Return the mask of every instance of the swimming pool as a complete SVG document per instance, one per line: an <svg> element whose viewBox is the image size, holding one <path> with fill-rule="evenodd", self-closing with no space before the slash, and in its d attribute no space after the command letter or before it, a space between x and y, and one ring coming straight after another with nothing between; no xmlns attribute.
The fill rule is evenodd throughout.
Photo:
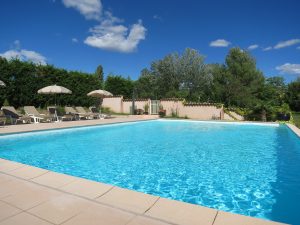
<svg viewBox="0 0 300 225"><path fill-rule="evenodd" d="M233 123L157 120L153 121L128 123L38 132L0 136L0 157L38 167L58 172L111 184L130 189L182 201L236 213L283 222L295 224L299 223L297 216L300 205L300 139L288 128L284 125L265 125Z"/></svg>

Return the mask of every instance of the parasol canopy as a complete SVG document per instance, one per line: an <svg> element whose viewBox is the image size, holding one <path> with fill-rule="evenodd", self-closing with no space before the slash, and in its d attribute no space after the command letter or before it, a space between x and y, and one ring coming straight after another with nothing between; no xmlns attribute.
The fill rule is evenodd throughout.
<svg viewBox="0 0 300 225"><path fill-rule="evenodd" d="M88 96L102 98L108 96L113 96L113 94L107 91L103 90L96 90L92 91L87 94Z"/></svg>

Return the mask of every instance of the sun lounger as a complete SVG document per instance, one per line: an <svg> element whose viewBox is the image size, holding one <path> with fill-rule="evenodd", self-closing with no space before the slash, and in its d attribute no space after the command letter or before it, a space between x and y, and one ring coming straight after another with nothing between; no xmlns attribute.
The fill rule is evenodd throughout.
<svg viewBox="0 0 300 225"><path fill-rule="evenodd" d="M40 114L34 106L24 106L24 110L27 115L33 119L34 123L47 122L49 122L54 121L55 117L50 115Z"/></svg>
<svg viewBox="0 0 300 225"><path fill-rule="evenodd" d="M100 118L98 113L87 112L83 107L79 106L77 107L75 107L75 108L79 115L81 115L85 116L90 119L98 119Z"/></svg>
<svg viewBox="0 0 300 225"><path fill-rule="evenodd" d="M105 119L112 118L111 115L106 114L102 113L98 113L96 108L97 107L93 106L88 108L90 109L90 112L97 114L98 114L99 118L101 119Z"/></svg>
<svg viewBox="0 0 300 225"><path fill-rule="evenodd" d="M86 115L82 115L77 112L73 107L67 107L66 105L65 109L65 113L66 115L70 115L74 116L75 120L86 119L87 119L87 116Z"/></svg>
<svg viewBox="0 0 300 225"><path fill-rule="evenodd" d="M74 116L70 114L66 114L61 116L62 115L58 115L57 108L56 106L51 106L47 107L47 109L49 113L49 115L53 116L54 117L56 122L64 121L68 120L66 121L69 121L75 120L75 117Z"/></svg>
<svg viewBox="0 0 300 225"><path fill-rule="evenodd" d="M16 111L14 107L10 106L3 106L1 109L6 117L10 119L11 120L11 124L17 124L18 122L25 123L31 123L31 118L29 116L25 116L20 114Z"/></svg>
<svg viewBox="0 0 300 225"><path fill-rule="evenodd" d="M4 113L1 111L0 112L0 126L4 126L6 123L6 116L2 114Z"/></svg>

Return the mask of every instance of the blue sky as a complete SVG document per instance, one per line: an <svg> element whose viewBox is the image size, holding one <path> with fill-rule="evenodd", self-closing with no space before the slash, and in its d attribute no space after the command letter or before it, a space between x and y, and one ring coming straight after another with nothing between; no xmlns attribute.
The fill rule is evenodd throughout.
<svg viewBox="0 0 300 225"><path fill-rule="evenodd" d="M153 60L159 59L171 52L181 52L187 47L194 48L206 57L206 63L223 63L230 47L240 47L249 50L257 60L258 67L263 71L266 76L283 75L288 82L300 76L300 0L268 0L262 1L255 0L247 1L233 0L229 1L221 0L198 0L154 0L150 1L132 0L43 0L3 0L0 4L0 55L7 58L15 57L36 62L52 64L59 67L87 72L94 72L98 64L103 65L105 74L112 73L135 79L139 76L141 69L148 67Z"/></svg>

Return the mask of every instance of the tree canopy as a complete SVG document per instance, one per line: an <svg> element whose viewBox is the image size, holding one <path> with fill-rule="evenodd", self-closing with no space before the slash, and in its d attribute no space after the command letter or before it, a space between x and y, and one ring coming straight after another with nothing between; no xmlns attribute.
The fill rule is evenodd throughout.
<svg viewBox="0 0 300 225"><path fill-rule="evenodd" d="M292 82L288 85L287 92L287 101L289 104L292 110L296 111L300 111L300 76L296 81Z"/></svg>
<svg viewBox="0 0 300 225"><path fill-rule="evenodd" d="M37 107L43 107L54 104L54 95L49 95L37 94L37 91L43 87L56 84L67 88L72 91L72 95L57 95L57 102L62 105L76 105L89 106L94 104L95 99L87 96L87 93L93 90L101 88L101 82L95 77L90 74L74 71L69 71L62 69L56 68L50 65L39 65L28 62L24 62L17 59L8 61L5 59L0 57L0 80L3 80L7 86L6 88L0 88L0 104L1 106L6 99L10 105L17 107L28 105L33 105Z"/></svg>
<svg viewBox="0 0 300 225"><path fill-rule="evenodd" d="M125 97L126 98L131 98L132 96L132 94L134 83L130 78L125 79L124 77L116 75L108 75L105 82L105 90L106 90L114 94L115 95L121 95Z"/></svg>
<svg viewBox="0 0 300 225"><path fill-rule="evenodd" d="M236 48L232 48L227 55L223 64L205 64L205 57L195 50L187 48L182 54L176 53L169 54L161 59L153 61L148 68L142 70L140 76L135 81L120 75L109 74L105 79L102 65L98 66L93 74L74 71L69 71L49 65L39 65L14 59L9 61L0 57L0 79L7 84L6 88L0 88L0 106L6 99L6 103L17 107L27 105L32 105L44 107L54 103L54 96L37 94L37 90L45 86L56 84L72 90L73 94L58 96L58 102L62 105L76 105L89 106L95 104L95 99L85 96L89 92L96 89L104 89L116 95L122 95L126 98L132 98L133 92L137 98L149 98L153 99L170 98L183 98L189 102L205 102L222 103L226 107L238 111L243 114L247 119L254 120L266 119L271 120L276 120L283 114L287 114L290 110L300 111L300 78L286 85L283 78L278 76L266 78L256 65L256 61L249 52Z"/></svg>

